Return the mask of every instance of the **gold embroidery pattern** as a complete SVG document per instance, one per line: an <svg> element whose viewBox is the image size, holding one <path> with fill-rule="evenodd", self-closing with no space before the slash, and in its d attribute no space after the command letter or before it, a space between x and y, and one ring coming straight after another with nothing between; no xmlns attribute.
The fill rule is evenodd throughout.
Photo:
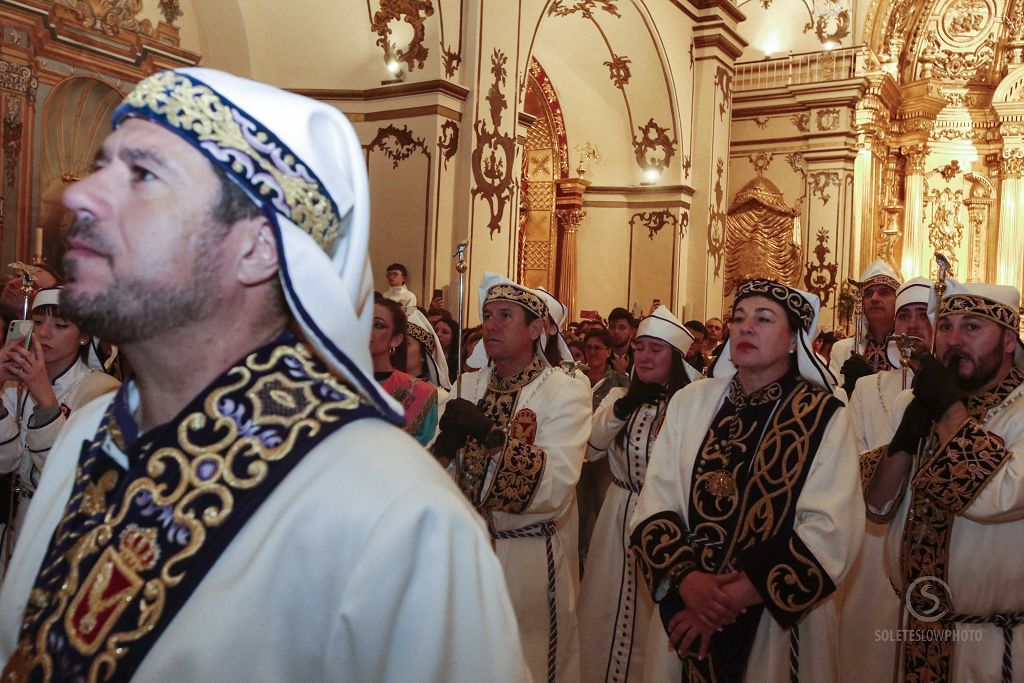
<svg viewBox="0 0 1024 683"><path fill-rule="evenodd" d="M799 546L792 537L788 542L789 557L787 562L776 564L768 573L767 584L769 595L776 608L795 613L802 613L819 600L828 582L816 560L811 555L802 553Z"/></svg>
<svg viewBox="0 0 1024 683"><path fill-rule="evenodd" d="M540 297L518 286L510 284L497 284L488 289L484 303L501 300L513 302L523 307L541 319L546 319L548 311L545 301Z"/></svg>
<svg viewBox="0 0 1024 683"><path fill-rule="evenodd" d="M221 162L229 162L235 178L244 182L261 202L268 202L310 236L326 253L331 254L340 235L341 219L330 195L315 174L282 142L248 115L227 102L212 88L183 74L163 70L143 80L125 99L122 105L150 112L191 141L205 154Z"/></svg>
<svg viewBox="0 0 1024 683"><path fill-rule="evenodd" d="M860 455L860 472L862 489L866 489L883 457L888 453L888 445L883 445Z"/></svg>
<svg viewBox="0 0 1024 683"><path fill-rule="evenodd" d="M692 547L687 543L687 534L681 519L674 513L665 512L656 514L643 522L631 535L631 551L637 559L639 567L649 588L653 594L664 580L670 585L675 585L677 577L697 567Z"/></svg>
<svg viewBox="0 0 1024 683"><path fill-rule="evenodd" d="M861 282L861 291L876 285L882 285L898 291L901 285L899 281L887 275L880 274L869 278Z"/></svg>
<svg viewBox="0 0 1024 683"><path fill-rule="evenodd" d="M865 354L865 359L872 368L875 373L882 372L893 368L888 358L886 351L887 342L883 341L879 342L872 339L867 339Z"/></svg>
<svg viewBox="0 0 1024 683"><path fill-rule="evenodd" d="M959 514L970 505L986 483L1011 455L1001 437L985 430L974 419L969 419L946 446L942 457L932 457L914 477L913 487L927 493L938 507L946 509L955 514Z"/></svg>
<svg viewBox="0 0 1024 683"><path fill-rule="evenodd" d="M410 322L406 328L406 332L414 339L424 346L431 355L435 352L435 344L433 335L418 325Z"/></svg>
<svg viewBox="0 0 1024 683"><path fill-rule="evenodd" d="M937 318L958 314L968 314L988 319L1005 328L1018 332L1020 325L1020 313L1003 304L981 296L960 294L943 297L938 313Z"/></svg>
<svg viewBox="0 0 1024 683"><path fill-rule="evenodd" d="M49 680L55 668L47 645L54 624L63 619L70 644L83 655L92 655L87 680L116 679L118 664L134 642L147 635L159 623L167 605L168 592L187 578L181 564L201 551L209 533L226 522L235 511L235 494L260 485L268 475L270 464L287 458L300 438L312 437L362 403L358 395L331 375L301 344L277 346L262 362L255 352L225 374L229 381L209 392L201 410L186 416L177 427L177 447L161 447L147 456L145 475L131 482L119 498L109 503L103 523L82 534L68 555L61 588L51 596L37 589L31 594L37 610L26 610L26 624L39 618L39 609L56 602L54 609L35 632L33 641L22 640L8 670L13 671L41 670ZM123 523L142 493L151 505L165 511L171 519L148 528ZM155 534L166 533L163 524L172 524L182 538L180 550L161 561ZM248 420L233 400L240 392L254 403ZM112 631L126 609L135 623L128 631ZM71 500L58 531L80 510ZM95 555L100 557L83 580L81 568ZM90 506L98 503L98 493L83 497ZM80 481L87 464L81 464L75 478ZM292 370L270 372L280 364ZM52 567L43 566L40 576L52 571ZM125 530L115 539L114 532L123 525ZM319 384L320 391L309 390Z"/></svg>
<svg viewBox="0 0 1024 683"><path fill-rule="evenodd" d="M740 285L735 296L735 302L749 296L760 295L773 300L798 317L804 330L808 330L813 322L815 315L813 306L798 291L777 282L765 279L752 279Z"/></svg>
<svg viewBox="0 0 1024 683"><path fill-rule="evenodd" d="M492 486L485 498L481 507L514 514L521 514L528 508L536 493L546 465L546 455L543 450L516 439L509 439L499 461Z"/></svg>

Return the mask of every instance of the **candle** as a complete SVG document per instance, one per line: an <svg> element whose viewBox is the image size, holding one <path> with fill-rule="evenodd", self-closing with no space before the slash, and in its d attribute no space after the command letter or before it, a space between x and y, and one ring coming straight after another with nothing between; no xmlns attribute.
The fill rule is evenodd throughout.
<svg viewBox="0 0 1024 683"><path fill-rule="evenodd" d="M41 261L43 254L43 229L41 226L35 228L34 232L33 249L33 256L36 260Z"/></svg>

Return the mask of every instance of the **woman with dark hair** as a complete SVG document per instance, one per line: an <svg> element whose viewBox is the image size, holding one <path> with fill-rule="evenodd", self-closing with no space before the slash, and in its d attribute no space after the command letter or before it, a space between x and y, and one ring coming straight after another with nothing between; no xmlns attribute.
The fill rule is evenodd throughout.
<svg viewBox="0 0 1024 683"><path fill-rule="evenodd" d="M0 419L0 473L15 472L16 510L10 535L5 533L2 556L5 565L50 449L71 411L101 395L118 389L119 381L86 365L91 336L81 331L76 324L63 317L58 303L60 287L41 290L36 294L30 316L33 326L29 345L14 341L0 350L0 381L4 382L2 415Z"/></svg>
<svg viewBox="0 0 1024 683"><path fill-rule="evenodd" d="M608 331L596 329L588 332L584 338L584 353L588 369L586 374L590 382L593 400L594 410L614 387L625 387L629 382L629 377L623 373L615 371L610 365L609 360L612 354L612 341Z"/></svg>
<svg viewBox="0 0 1024 683"><path fill-rule="evenodd" d="M835 600L827 600L854 560L865 526L857 454L842 403L832 395L835 379L811 348L818 321L818 298L770 280L754 279L739 286L733 306L731 335L711 370L711 378L683 388L670 403L635 511L631 545L661 619L649 630L647 673L656 680L835 681L837 646Z"/></svg>
<svg viewBox="0 0 1024 683"><path fill-rule="evenodd" d="M454 382L458 374L457 345L460 334L459 326L450 315L445 314L439 317L433 324L433 328L438 339L447 364L449 382Z"/></svg>
<svg viewBox="0 0 1024 683"><path fill-rule="evenodd" d="M406 357L404 342L407 325L407 318L401 304L375 293L374 304L374 314L370 338L370 351L376 381L403 406L406 419L405 430L425 447L435 436L438 420L438 400L436 388L430 383L414 378L404 372Z"/></svg>
<svg viewBox="0 0 1024 683"><path fill-rule="evenodd" d="M633 378L627 387L611 388L595 413L586 455L588 464L607 457L611 472L611 483L607 487L586 560L580 599L580 619L583 677L587 681L641 680L648 624L654 606L642 583L629 550L628 524L644 481L649 456L664 417L667 403L674 393L700 374L683 360L693 338L665 307L660 307L640 323L635 343ZM587 334L587 343L608 336L605 332L595 331Z"/></svg>
<svg viewBox="0 0 1024 683"><path fill-rule="evenodd" d="M438 402L441 406L447 399L451 386L446 358L436 334L425 315L421 311L417 310L408 316L406 332L403 345L405 349L405 372L414 378L426 381L434 385L438 391Z"/></svg>

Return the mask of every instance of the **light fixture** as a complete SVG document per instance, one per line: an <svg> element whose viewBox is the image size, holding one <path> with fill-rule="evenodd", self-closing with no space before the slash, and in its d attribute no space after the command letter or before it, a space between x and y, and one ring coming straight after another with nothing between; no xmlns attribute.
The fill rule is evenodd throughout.
<svg viewBox="0 0 1024 683"><path fill-rule="evenodd" d="M648 185L652 185L657 182L661 174L661 170L655 167L649 167L644 170L644 182L641 184Z"/></svg>
<svg viewBox="0 0 1024 683"><path fill-rule="evenodd" d="M388 42L385 51L385 68L392 78L381 81L382 85L388 85L400 83L404 81L405 74L401 67L401 63L398 58L401 54L397 46L393 43Z"/></svg>

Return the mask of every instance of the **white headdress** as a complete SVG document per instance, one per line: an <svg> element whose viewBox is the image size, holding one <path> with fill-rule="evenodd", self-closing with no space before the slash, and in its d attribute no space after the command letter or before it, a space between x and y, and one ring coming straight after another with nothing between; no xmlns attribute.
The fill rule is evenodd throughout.
<svg viewBox="0 0 1024 683"><path fill-rule="evenodd" d="M482 319L484 305L489 302L499 300L510 301L521 306L538 318L544 319L550 312L547 299L541 291L531 289L517 283L502 275L491 272L485 272L478 291L479 313ZM474 368L483 368L490 362L482 339L477 345L467 361L467 366ZM546 326L537 342L535 349L545 363L547 362L543 352L547 341ZM573 359L570 352L569 359Z"/></svg>
<svg viewBox="0 0 1024 683"><path fill-rule="evenodd" d="M447 360L435 331L423 313L416 308L408 315L406 334L421 344L426 351L426 355L430 382L447 390L451 389Z"/></svg>
<svg viewBox="0 0 1024 683"><path fill-rule="evenodd" d="M938 308L937 320L949 315L967 314L987 319L1015 333L1018 342L1014 357L1014 364L1020 368L1024 368L1024 344L1020 336L1021 311L1020 306L1020 291L1014 286L979 283L960 283L953 279L947 279L947 287Z"/></svg>
<svg viewBox="0 0 1024 683"><path fill-rule="evenodd" d="M916 277L909 280L899 287L896 296L895 309L897 313L901 307L911 304L925 304L927 308L927 314L934 331L935 319L935 292L933 282L925 277ZM890 341L887 346L886 353L890 363L896 368L900 368L900 351L895 341Z"/></svg>
<svg viewBox="0 0 1024 683"><path fill-rule="evenodd" d="M663 341L673 347L682 358L687 375L692 382L702 378L702 374L685 360L685 356L694 341L693 336L665 306L659 306L647 317L640 321L636 338L649 337Z"/></svg>

